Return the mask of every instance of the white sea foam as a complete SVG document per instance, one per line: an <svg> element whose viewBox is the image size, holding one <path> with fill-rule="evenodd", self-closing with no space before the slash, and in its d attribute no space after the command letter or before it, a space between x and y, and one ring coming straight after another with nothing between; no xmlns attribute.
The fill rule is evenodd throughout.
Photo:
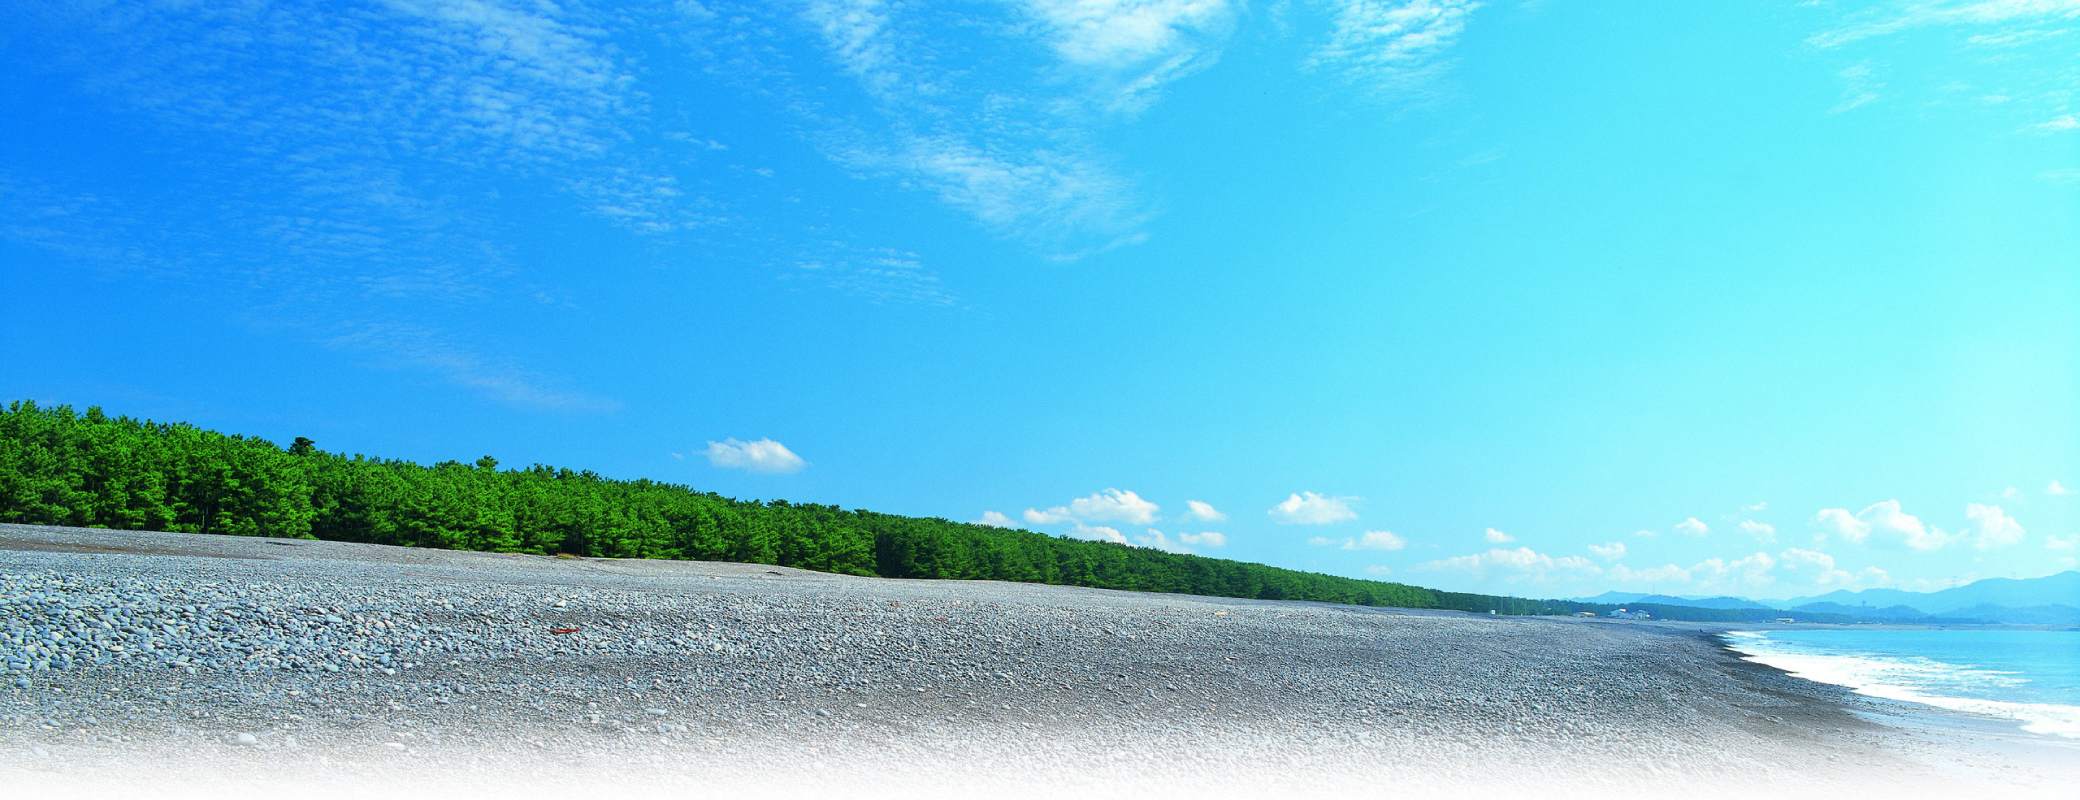
<svg viewBox="0 0 2080 800"><path fill-rule="evenodd" d="M2059 704L2006 701L1971 695L2001 694L2028 682L2016 673L1961 666L1921 657L1871 654L1825 653L1774 640L1763 633L1736 631L1727 635L1728 646L1744 654L1751 661L1782 669L1800 678L1848 687L1863 695L1935 706L1950 710L2011 719L2021 723L2026 732L2080 739L2080 707Z"/></svg>

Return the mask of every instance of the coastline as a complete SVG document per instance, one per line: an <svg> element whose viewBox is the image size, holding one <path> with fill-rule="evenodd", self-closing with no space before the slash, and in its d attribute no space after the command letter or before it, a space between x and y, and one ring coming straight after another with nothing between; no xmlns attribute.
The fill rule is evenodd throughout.
<svg viewBox="0 0 2080 800"><path fill-rule="evenodd" d="M0 775L63 796L145 785L202 793L230 785L325 786L384 796L444 792L526 795L609 783L624 792L766 794L810 788L840 795L1245 796L1382 785L1525 796L1819 794L1873 786L1952 793L1977 787L2046 794L2077 775L2070 752L2012 736L1985 720L1861 696L1744 659L1719 637L1731 626L1518 617L1137 593L1028 584L859 578L745 564L581 560L192 535L0 526L0 574L72 581L80 597L113 591L219 598L247 611L224 625L245 643L260 606L339 609L335 644L380 640L401 667L246 669L247 663L172 669L147 659L32 675L30 688L0 688Z"/></svg>

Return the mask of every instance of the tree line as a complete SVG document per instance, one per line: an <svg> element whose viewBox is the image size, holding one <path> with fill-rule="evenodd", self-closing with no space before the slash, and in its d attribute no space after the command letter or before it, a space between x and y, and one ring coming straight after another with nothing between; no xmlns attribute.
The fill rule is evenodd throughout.
<svg viewBox="0 0 2080 800"><path fill-rule="evenodd" d="M301 436L285 449L261 438L224 434L181 423L160 423L16 400L0 412L0 522L343 541L427 548L591 557L684 559L773 564L834 573L902 578L1002 580L1139 591L1517 614L1549 614L1602 608L1588 604L1451 592L931 518L908 517L825 505L737 500L675 484L606 478L594 473L540 465L504 470L494 458L432 464L326 452Z"/></svg>

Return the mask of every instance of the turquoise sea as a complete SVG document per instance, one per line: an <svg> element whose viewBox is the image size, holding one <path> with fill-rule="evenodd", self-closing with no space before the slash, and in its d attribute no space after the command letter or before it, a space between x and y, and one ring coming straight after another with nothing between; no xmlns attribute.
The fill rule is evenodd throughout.
<svg viewBox="0 0 2080 800"><path fill-rule="evenodd" d="M2080 739L2080 631L1928 630L1845 630L1739 631L1727 634L1728 645L1755 660L1812 680L1847 686L1862 694L2011 719L2021 722L2026 731L2052 736Z"/></svg>

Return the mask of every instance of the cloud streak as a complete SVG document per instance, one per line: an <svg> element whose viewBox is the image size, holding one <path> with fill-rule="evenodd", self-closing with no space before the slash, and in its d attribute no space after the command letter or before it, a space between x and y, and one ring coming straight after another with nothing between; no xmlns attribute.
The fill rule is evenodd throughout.
<svg viewBox="0 0 2080 800"><path fill-rule="evenodd" d="M1406 94L1419 89L1444 66L1443 55L1456 43L1473 11L1482 4L1468 0L1331 0L1331 32L1306 61L1306 66L1327 71L1381 94Z"/></svg>
<svg viewBox="0 0 2080 800"><path fill-rule="evenodd" d="M1088 133L1109 117L1130 116L1152 102L1164 86L1215 58L1230 16L1225 2L1025 2L1018 6L1034 26L1004 26L980 48L931 36L955 12L869 0L816 0L800 11L837 67L855 82L873 111L869 117L839 118L817 112L820 146L833 161L861 175L891 179L934 196L989 229L1065 259L1135 241L1149 208Z"/></svg>

